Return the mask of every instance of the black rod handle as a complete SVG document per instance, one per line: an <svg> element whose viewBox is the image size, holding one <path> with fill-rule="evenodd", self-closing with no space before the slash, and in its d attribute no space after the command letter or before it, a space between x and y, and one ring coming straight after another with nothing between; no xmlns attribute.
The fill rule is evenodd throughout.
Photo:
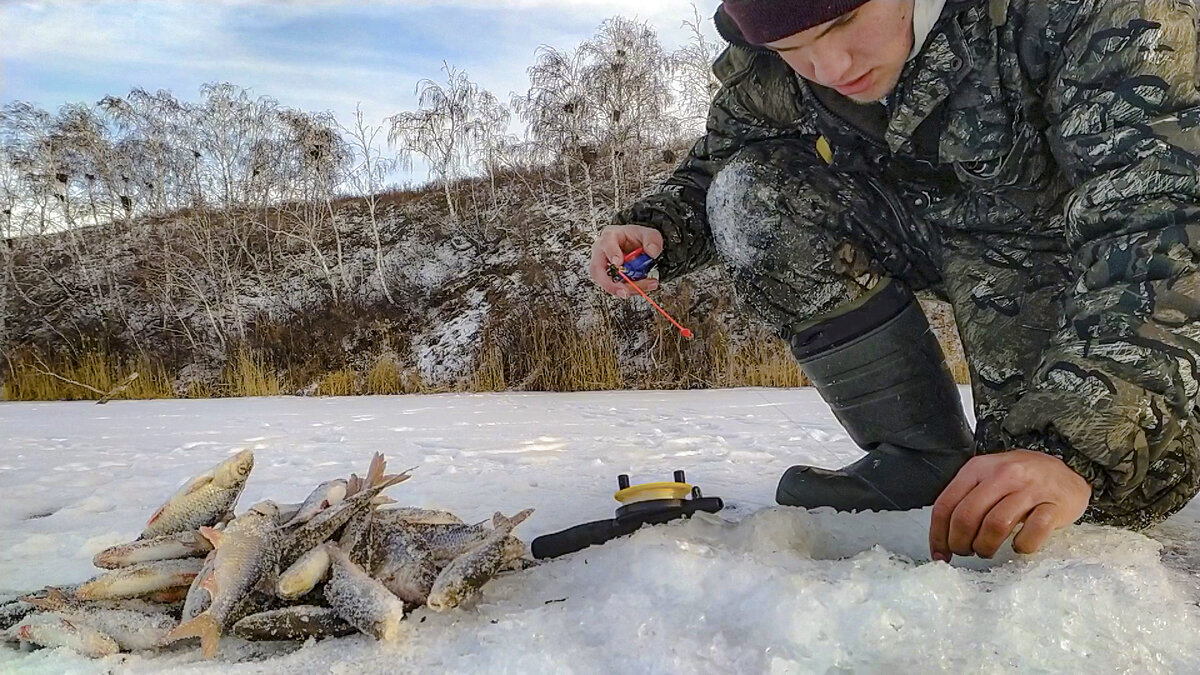
<svg viewBox="0 0 1200 675"><path fill-rule="evenodd" d="M613 519L582 524L559 532L538 537L531 542L531 552L536 559L554 558L581 550L593 545L602 544L614 538L632 533L642 524L619 524Z"/></svg>

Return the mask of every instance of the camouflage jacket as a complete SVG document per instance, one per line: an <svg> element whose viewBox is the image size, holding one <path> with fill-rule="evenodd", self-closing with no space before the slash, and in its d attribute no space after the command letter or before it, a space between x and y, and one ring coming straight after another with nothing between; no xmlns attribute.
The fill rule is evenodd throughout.
<svg viewBox="0 0 1200 675"><path fill-rule="evenodd" d="M853 171L869 165L892 177L904 206L941 228L977 231L983 236L1039 238L1070 253L1076 284L1066 292L1064 329L1050 344L1028 390L1011 411L1012 432L1051 430L1073 447L1069 464L1093 484L1095 503L1136 500L1148 469L1182 433L1193 433L1200 377L1200 51L1195 0L950 0L920 53L906 64L897 87L881 106L856 106L797 75L772 51L747 45L720 10L717 25L730 44L713 66L722 85L711 107L707 131L660 191L617 213L616 223L642 223L662 230L665 243L659 270L664 281L709 264L715 255L705 215L706 192L715 173L741 147L767 139L792 138L817 146L834 170Z"/></svg>

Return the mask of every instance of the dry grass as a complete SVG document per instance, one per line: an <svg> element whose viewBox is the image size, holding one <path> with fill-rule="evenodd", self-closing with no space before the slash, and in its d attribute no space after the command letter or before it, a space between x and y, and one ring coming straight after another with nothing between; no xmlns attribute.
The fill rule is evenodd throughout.
<svg viewBox="0 0 1200 675"><path fill-rule="evenodd" d="M508 389L505 358L501 349L495 342L490 340L485 342L486 346L482 351L476 363L474 372L467 379L466 390L481 392L493 392L504 391Z"/></svg>
<svg viewBox="0 0 1200 675"><path fill-rule="evenodd" d="M395 361L389 358L385 358L378 361L367 374L365 384L366 393L372 395L390 395L404 393L400 370Z"/></svg>
<svg viewBox="0 0 1200 675"><path fill-rule="evenodd" d="M316 393L320 396L352 396L360 393L356 387L356 373L350 369L343 369L325 374L318 383Z"/></svg>
<svg viewBox="0 0 1200 675"><path fill-rule="evenodd" d="M463 388L472 391L530 390L537 391L591 391L623 388L624 383L617 357L617 347L613 330L607 324L592 330L582 331L566 318L569 314L557 314L549 309L527 310L506 316L502 322L486 331L482 341L483 347L472 374L464 380Z"/></svg>
<svg viewBox="0 0 1200 675"><path fill-rule="evenodd" d="M136 372L138 376L126 388L114 395L114 399L147 399L173 397L170 377L162 365L152 363L148 357L141 355L133 359L123 361L103 351L96 350L75 358L63 358L47 360L32 354L16 362L10 362L10 369L2 390L2 399L10 401L60 400L98 400Z"/></svg>
<svg viewBox="0 0 1200 675"><path fill-rule="evenodd" d="M690 316L686 298L665 302L669 310L697 332L697 340L685 340L666 322L656 321L649 349L649 368L623 374L618 357L617 328L608 312L601 311L599 324L582 331L563 314L547 309L514 313L486 330L473 372L452 386L432 387L413 370L401 368L392 357L381 358L364 374L347 367L316 375L315 393L322 396L387 395L451 391L488 392L512 390L557 391L585 391L633 388L760 387L797 387L809 384L784 343L771 335L756 334L735 343L724 327L709 317ZM115 399L175 398L172 373L143 355L124 361L97 349L80 357L44 360L28 352L11 359L1 393L9 401L60 400L98 400L134 372L140 374ZM193 382L182 395L193 398L220 396L273 396L303 388L309 381L291 383L259 352L243 348L235 351L215 387ZM959 384L969 384L969 372L955 332L938 325L951 372Z"/></svg>
<svg viewBox="0 0 1200 675"><path fill-rule="evenodd" d="M279 396L282 390L281 384L278 376L261 355L248 349L242 348L237 351L225 369L222 376L222 387L224 395L237 397L258 396Z"/></svg>
<svg viewBox="0 0 1200 675"><path fill-rule="evenodd" d="M353 396L360 393L359 389L354 386L356 378L352 369L342 369L323 375L317 383L317 396Z"/></svg>
<svg viewBox="0 0 1200 675"><path fill-rule="evenodd" d="M409 369L402 370L392 358L386 357L381 359L367 372L362 393L369 395L386 395L432 393L434 389L425 384L419 373Z"/></svg>
<svg viewBox="0 0 1200 675"><path fill-rule="evenodd" d="M714 369L719 387L801 387L809 383L784 342L773 337L730 347L728 336L722 335L714 339L723 347L714 350L720 358L714 359Z"/></svg>

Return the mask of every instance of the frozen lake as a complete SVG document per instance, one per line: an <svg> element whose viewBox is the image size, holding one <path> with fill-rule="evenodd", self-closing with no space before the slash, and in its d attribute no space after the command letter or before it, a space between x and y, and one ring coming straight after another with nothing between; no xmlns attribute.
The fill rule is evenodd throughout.
<svg viewBox="0 0 1200 675"><path fill-rule="evenodd" d="M836 468L859 454L813 390L742 389L700 391L448 395L352 398L292 398L92 403L0 403L0 599L49 584L78 583L94 574L90 558L100 549L135 538L151 513L184 481L243 447L255 450L256 466L240 502L242 509L259 500L301 501L318 482L364 470L372 452L384 452L393 470L417 466L412 479L387 491L400 504L450 509L469 522L530 507L537 510L516 532L525 539L612 514L617 473L631 473L635 482L667 480L675 468L728 505L721 515L665 526L494 580L477 608L441 614L421 609L409 616L409 639L386 646L360 636L296 646L223 641L218 661L204 662L196 648L175 647L157 654L118 655L95 663L59 649L24 654L0 647L0 672L412 672L822 672L1193 672L1200 661L1200 503L1145 535L1083 525L1058 534L1035 556L1017 556L1008 548L994 561L929 562L926 547L927 512L849 515L772 507L775 481L788 466L802 462Z"/></svg>

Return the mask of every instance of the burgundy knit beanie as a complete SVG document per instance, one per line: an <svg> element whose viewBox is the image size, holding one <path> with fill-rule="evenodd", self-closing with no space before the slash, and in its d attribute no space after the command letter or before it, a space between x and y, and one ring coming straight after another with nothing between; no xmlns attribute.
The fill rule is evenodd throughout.
<svg viewBox="0 0 1200 675"><path fill-rule="evenodd" d="M723 4L724 10L735 22L745 38L752 44L761 45L775 41L832 20L864 4L869 0L725 0Z"/></svg>

